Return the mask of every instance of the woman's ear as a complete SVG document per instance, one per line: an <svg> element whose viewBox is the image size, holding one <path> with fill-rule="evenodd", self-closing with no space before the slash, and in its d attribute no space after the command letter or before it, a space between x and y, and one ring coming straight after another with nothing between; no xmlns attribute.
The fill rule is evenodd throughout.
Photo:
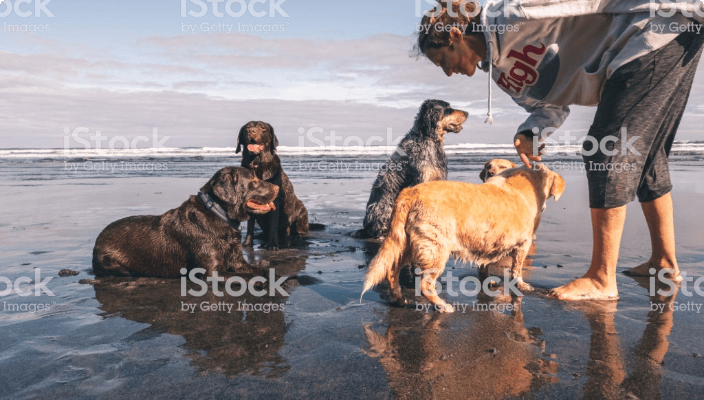
<svg viewBox="0 0 704 400"><path fill-rule="evenodd" d="M454 43L458 42L463 39L464 35L462 31L457 27L453 26L450 31L449 40L450 38L450 45L451 47Z"/></svg>

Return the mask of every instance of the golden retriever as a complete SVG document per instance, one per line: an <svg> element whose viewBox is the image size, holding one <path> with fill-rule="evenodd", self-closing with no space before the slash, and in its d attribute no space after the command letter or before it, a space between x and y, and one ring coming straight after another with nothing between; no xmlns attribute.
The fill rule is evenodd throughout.
<svg viewBox="0 0 704 400"><path fill-rule="evenodd" d="M557 201L565 190L564 178L539 163L535 168L520 167L507 170L480 185L459 182L441 181L428 182L402 190L395 204L390 230L377 255L371 262L364 279L363 294L386 278L389 283L392 301L404 304L399 281L399 273L402 266L412 263L420 268L424 276L421 282L422 294L442 312L454 312L453 308L441 299L436 292L436 280L441 275L450 256L466 262L473 261L480 265L496 262L509 254L513 259L510 276L517 281L516 287L521 291L529 291L533 288L522 280L522 266L532 242L532 238L548 199L553 196Z"/></svg>
<svg viewBox="0 0 704 400"><path fill-rule="evenodd" d="M505 170L517 167L516 164L506 159L493 159L485 163L484 167L480 173L480 178L482 182L486 182L486 180L500 173Z"/></svg>

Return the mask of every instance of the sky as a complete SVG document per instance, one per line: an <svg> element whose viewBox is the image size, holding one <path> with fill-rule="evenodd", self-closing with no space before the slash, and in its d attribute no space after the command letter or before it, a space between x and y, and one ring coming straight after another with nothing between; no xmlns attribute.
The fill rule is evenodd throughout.
<svg viewBox="0 0 704 400"><path fill-rule="evenodd" d="M412 57L414 33L423 11L431 8L431 0L358 0L354 1L266 0L81 0L4 0L0 5L0 148L62 148L66 134L80 128L109 137L152 136L155 127L161 137L170 136L165 147L234 147L239 127L251 120L265 120L273 125L282 145L296 146L312 132L344 138L399 137L407 132L423 99L442 99L471 114L463 132L447 138L447 143L509 143L517 127L528 115L495 86L494 94L495 124L485 125L487 75L479 70L473 78L459 76L447 77L427 59ZM704 76L699 70L678 140L702 140L700 127L704 122ZM587 134L595 109L576 106L563 128L578 136Z"/></svg>

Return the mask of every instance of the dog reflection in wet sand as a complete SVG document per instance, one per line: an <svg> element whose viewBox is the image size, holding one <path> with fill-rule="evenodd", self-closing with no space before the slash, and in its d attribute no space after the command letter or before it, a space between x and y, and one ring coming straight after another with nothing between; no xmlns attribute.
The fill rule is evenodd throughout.
<svg viewBox="0 0 704 400"><path fill-rule="evenodd" d="M179 280L145 278L129 279L112 278L99 280L94 286L96 299L99 303L104 318L117 317L150 325L137 333L125 332L130 338L135 337L154 339L165 333L181 336L186 341L179 347L185 350L185 355L200 374L220 374L232 378L244 373L274 378L282 375L290 369L287 360L279 354L290 324L285 321L286 298L277 292L274 296L255 296L247 292L237 297L216 295L210 290L203 296L181 296L181 289ZM270 264L280 266L281 272L293 275L305 268L307 256L304 252L287 250L269 258ZM300 285L295 279L285 282L284 290L290 294ZM184 309L184 304L192 304L194 309ZM180 358L180 351L169 357ZM229 304L230 308L217 306L224 303ZM189 289L202 289L194 284Z"/></svg>
<svg viewBox="0 0 704 400"><path fill-rule="evenodd" d="M443 315L435 313L428 314L400 308L390 308L386 316L388 325L384 333L378 333L371 324L365 325L364 331L369 347L366 354L377 359L385 372L395 399L502 399L527 395L557 381L558 364L542 355L545 343L538 337L541 333L539 328L527 329L524 324L520 297L511 303L503 303L507 299L498 299L498 303L514 305L512 315L488 311L469 312L458 319L446 320Z"/></svg>
<svg viewBox="0 0 704 400"><path fill-rule="evenodd" d="M441 312L454 312L453 308L438 296L436 289L436 280L441 275L450 256L465 262L471 261L484 265L498 261L507 256L513 257L509 276L517 281L515 287L523 293L533 290L532 286L523 281L522 267L533 241L533 237L549 198L554 197L557 201L565 190L564 178L539 163L534 169L525 167L508 169L489 179L482 186L459 182L438 181L425 183L403 190L396 201L389 233L376 257L372 261L365 276L362 294L386 279L389 284L392 301L399 304L405 304L399 283L399 274L402 267L411 263L420 268L424 276L421 282L421 292Z"/></svg>

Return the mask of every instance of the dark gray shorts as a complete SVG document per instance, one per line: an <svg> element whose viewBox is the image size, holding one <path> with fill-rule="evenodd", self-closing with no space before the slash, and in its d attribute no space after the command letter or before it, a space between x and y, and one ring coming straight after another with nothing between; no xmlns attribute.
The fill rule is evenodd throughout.
<svg viewBox="0 0 704 400"><path fill-rule="evenodd" d="M637 195L640 202L652 201L670 192L672 188L667 159L688 99L704 41L704 35L685 32L661 49L628 63L616 70L606 82L593 124L583 147L583 157L587 173L591 208L609 208L622 206L632 201Z"/></svg>

